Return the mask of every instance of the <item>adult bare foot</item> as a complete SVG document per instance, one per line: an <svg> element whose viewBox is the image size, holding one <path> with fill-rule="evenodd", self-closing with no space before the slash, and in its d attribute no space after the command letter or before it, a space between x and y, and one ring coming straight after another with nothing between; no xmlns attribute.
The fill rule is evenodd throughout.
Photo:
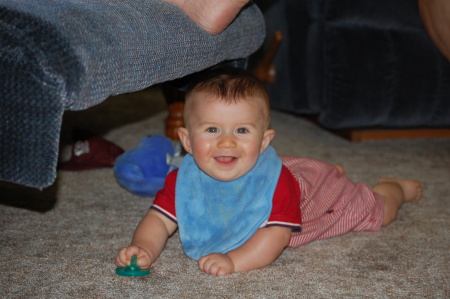
<svg viewBox="0 0 450 299"><path fill-rule="evenodd" d="M378 182L379 184L382 183L391 183L399 185L402 188L404 195L405 202L408 202L417 201L421 199L423 190L422 189L421 183L415 180L402 179L390 178L380 178Z"/></svg>
<svg viewBox="0 0 450 299"><path fill-rule="evenodd" d="M178 7L199 26L210 34L214 35L219 33L226 29L239 13L242 8L250 1L248 0L164 0Z"/></svg>

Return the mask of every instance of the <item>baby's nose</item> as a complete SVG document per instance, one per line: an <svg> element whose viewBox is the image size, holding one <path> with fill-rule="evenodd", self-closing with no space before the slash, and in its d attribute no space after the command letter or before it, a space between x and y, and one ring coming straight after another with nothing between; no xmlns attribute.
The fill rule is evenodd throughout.
<svg viewBox="0 0 450 299"><path fill-rule="evenodd" d="M218 144L218 147L221 148L232 148L236 147L236 142L233 136L226 134L227 135L223 135Z"/></svg>

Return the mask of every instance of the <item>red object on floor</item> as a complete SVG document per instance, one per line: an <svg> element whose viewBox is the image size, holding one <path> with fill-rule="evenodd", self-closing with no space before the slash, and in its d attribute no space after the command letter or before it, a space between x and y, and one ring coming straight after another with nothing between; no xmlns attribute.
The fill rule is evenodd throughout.
<svg viewBox="0 0 450 299"><path fill-rule="evenodd" d="M118 156L125 152L123 149L111 142L99 136L94 136L84 140L79 140L72 145L72 156L70 160L61 162L57 165L59 170L77 171L100 168L113 167L115 161Z"/></svg>

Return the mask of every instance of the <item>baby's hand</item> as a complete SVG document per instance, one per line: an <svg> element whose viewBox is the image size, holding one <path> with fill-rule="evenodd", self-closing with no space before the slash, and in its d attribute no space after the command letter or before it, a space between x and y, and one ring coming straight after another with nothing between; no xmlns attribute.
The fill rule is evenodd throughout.
<svg viewBox="0 0 450 299"><path fill-rule="evenodd" d="M235 272L234 265L232 261L227 254L222 254L214 253L203 257L199 259L198 264L200 270L208 274L218 276L222 276L233 273Z"/></svg>
<svg viewBox="0 0 450 299"><path fill-rule="evenodd" d="M137 263L138 264L140 268L144 270L149 268L152 263L151 257L150 256L146 250L140 247L134 246L130 246L128 247L122 248L118 253L115 260L115 263L117 267L123 267L127 266L130 262L133 255L137 255L138 256Z"/></svg>

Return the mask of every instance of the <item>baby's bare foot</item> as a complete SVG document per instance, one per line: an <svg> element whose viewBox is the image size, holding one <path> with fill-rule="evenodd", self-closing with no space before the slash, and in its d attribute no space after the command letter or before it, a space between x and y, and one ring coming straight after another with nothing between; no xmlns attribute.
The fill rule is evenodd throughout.
<svg viewBox="0 0 450 299"><path fill-rule="evenodd" d="M397 184L402 188L405 198L405 202L408 202L417 201L421 199L423 190L420 182L415 180L404 179L390 178L383 178L379 179L378 183L392 183Z"/></svg>
<svg viewBox="0 0 450 299"><path fill-rule="evenodd" d="M248 0L165 0L165 1L175 5L184 11L184 13L203 29L210 34L214 35L219 33L226 29L239 13L242 8L250 1Z"/></svg>

